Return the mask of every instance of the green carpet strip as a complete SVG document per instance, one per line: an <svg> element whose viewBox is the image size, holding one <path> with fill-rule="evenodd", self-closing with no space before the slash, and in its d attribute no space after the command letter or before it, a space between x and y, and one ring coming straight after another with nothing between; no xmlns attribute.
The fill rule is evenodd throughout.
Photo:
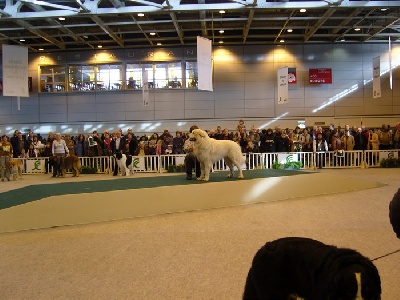
<svg viewBox="0 0 400 300"><path fill-rule="evenodd" d="M52 184L47 184L31 185L18 189L0 193L0 210L38 200L52 196L71 194L75 194L101 192L106 192L116 190L138 189L149 188L164 186L174 186L192 184L207 184L213 182L221 182L241 180L250 180L260 178L287 176L299 175L309 173L304 171L295 170L286 170L265 169L261 170L247 170L243 171L245 179L227 178L227 172L215 172L210 175L210 181L208 182L193 180L186 180L184 172L181 176L159 176L140 178L131 177L112 180L84 181L71 182Z"/></svg>

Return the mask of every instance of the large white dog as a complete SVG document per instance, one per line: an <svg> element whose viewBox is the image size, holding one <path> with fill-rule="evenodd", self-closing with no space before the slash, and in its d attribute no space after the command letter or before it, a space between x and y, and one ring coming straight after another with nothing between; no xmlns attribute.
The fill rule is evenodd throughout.
<svg viewBox="0 0 400 300"><path fill-rule="evenodd" d="M228 140L217 140L210 138L206 132L200 129L194 129L190 135L190 138L194 141L193 150L196 157L200 162L201 172L200 180L208 181L211 168L213 164L223 158L230 170L228 177L233 177L234 166L238 167L239 173L238 178L244 178L242 171L242 166L245 162L245 158L242 154L240 146L236 142Z"/></svg>

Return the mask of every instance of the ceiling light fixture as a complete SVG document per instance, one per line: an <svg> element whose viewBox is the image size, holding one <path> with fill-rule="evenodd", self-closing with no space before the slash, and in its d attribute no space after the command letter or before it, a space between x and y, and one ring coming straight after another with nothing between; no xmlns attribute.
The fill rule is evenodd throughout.
<svg viewBox="0 0 400 300"><path fill-rule="evenodd" d="M292 31L293 33L293 29L288 29L287 32L291 33Z"/></svg>
<svg viewBox="0 0 400 300"><path fill-rule="evenodd" d="M163 44L160 42L158 42L157 45L160 46Z"/></svg>
<svg viewBox="0 0 400 300"><path fill-rule="evenodd" d="M225 12L225 10L220 10L219 12L220 14L224 14Z"/></svg>
<svg viewBox="0 0 400 300"><path fill-rule="evenodd" d="M284 43L285 42L283 38L282 40L281 38L280 43Z"/></svg>
<svg viewBox="0 0 400 300"><path fill-rule="evenodd" d="M152 36L156 35L156 33L154 32L150 32L151 37Z"/></svg>
<svg viewBox="0 0 400 300"><path fill-rule="evenodd" d="M387 11L389 9L385 8L382 8L379 10L383 11Z"/></svg>
<svg viewBox="0 0 400 300"><path fill-rule="evenodd" d="M65 19L65 17L60 17L58 18L60 21L64 21Z"/></svg>
<svg viewBox="0 0 400 300"><path fill-rule="evenodd" d="M99 48L100 48L104 47L101 45L96 46Z"/></svg>
<svg viewBox="0 0 400 300"><path fill-rule="evenodd" d="M219 40L219 44L222 44L225 43L221 40L220 42Z"/></svg>
<svg viewBox="0 0 400 300"><path fill-rule="evenodd" d="M25 41L25 39L21 39L18 41L23 42Z"/></svg>
<svg viewBox="0 0 400 300"><path fill-rule="evenodd" d="M358 28L353 29L356 31L360 31L362 29Z"/></svg>
<svg viewBox="0 0 400 300"><path fill-rule="evenodd" d="M138 13L138 15L137 13L138 17L144 17L144 13Z"/></svg>
<svg viewBox="0 0 400 300"><path fill-rule="evenodd" d="M224 33L224 30L220 29L222 30L219 30L219 33L222 34Z"/></svg>
<svg viewBox="0 0 400 300"><path fill-rule="evenodd" d="M300 11L301 13L305 13L307 10L303 8L304 9L300 9Z"/></svg>
<svg viewBox="0 0 400 300"><path fill-rule="evenodd" d="M40 51L41 51L45 50L42 48L37 49Z"/></svg>
<svg viewBox="0 0 400 300"><path fill-rule="evenodd" d="M340 42L341 40L341 42L345 42L345 38L341 38Z"/></svg>

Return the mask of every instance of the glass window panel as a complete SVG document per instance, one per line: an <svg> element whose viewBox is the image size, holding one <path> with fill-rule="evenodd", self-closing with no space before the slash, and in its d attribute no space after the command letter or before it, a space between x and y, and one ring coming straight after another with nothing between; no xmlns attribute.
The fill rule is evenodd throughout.
<svg viewBox="0 0 400 300"><path fill-rule="evenodd" d="M65 86L66 78L65 70L66 70L65 66L40 66L40 92L66 92Z"/></svg>
<svg viewBox="0 0 400 300"><path fill-rule="evenodd" d="M193 61L186 61L185 63L185 67L186 87L189 88L196 88L198 85L198 75L197 62Z"/></svg>
<svg viewBox="0 0 400 300"><path fill-rule="evenodd" d="M174 62L172 63L168 63L167 67L168 69L168 87L171 88L182 88L182 69L181 62Z"/></svg>
<svg viewBox="0 0 400 300"><path fill-rule="evenodd" d="M126 80L127 78L126 84L126 88L129 89L140 89L142 86L142 68L140 64L127 64L126 67Z"/></svg>
<svg viewBox="0 0 400 300"><path fill-rule="evenodd" d="M109 86L111 90L118 90L122 89L123 77L122 69L122 65L110 65L110 74L109 79L110 77Z"/></svg>
<svg viewBox="0 0 400 300"><path fill-rule="evenodd" d="M168 80L167 73L168 67L167 69L168 64L166 63L156 63L154 66L154 76L155 88L166 88L168 85Z"/></svg>
<svg viewBox="0 0 400 300"><path fill-rule="evenodd" d="M148 80L148 88L156 88L156 85L154 72L155 68L154 69L153 64L144 64L143 67L143 73L146 72L147 72Z"/></svg>

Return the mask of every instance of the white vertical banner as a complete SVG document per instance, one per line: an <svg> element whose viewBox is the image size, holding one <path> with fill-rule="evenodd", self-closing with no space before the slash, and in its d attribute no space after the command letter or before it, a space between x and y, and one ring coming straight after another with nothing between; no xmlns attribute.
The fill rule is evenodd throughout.
<svg viewBox="0 0 400 300"><path fill-rule="evenodd" d="M146 69L143 73L142 78L142 90L143 106L148 106L149 104L149 91L148 76L148 72Z"/></svg>
<svg viewBox="0 0 400 300"><path fill-rule="evenodd" d="M392 52L391 39L389 36L389 66L390 82L390 89L393 89L393 82L392 65Z"/></svg>
<svg viewBox="0 0 400 300"><path fill-rule="evenodd" d="M201 90L213 91L212 78L212 47L211 40L201 37L197 36L197 55L198 77L198 89Z"/></svg>
<svg viewBox="0 0 400 300"><path fill-rule="evenodd" d="M288 67L282 67L284 68L279 68L277 73L278 85L278 104L283 104L288 103Z"/></svg>
<svg viewBox="0 0 400 300"><path fill-rule="evenodd" d="M380 70L380 56L373 58L373 98L380 98L381 96L381 89Z"/></svg>
<svg viewBox="0 0 400 300"><path fill-rule="evenodd" d="M29 97L28 78L28 48L20 46L6 45L2 44L2 56L3 78L3 96Z"/></svg>

